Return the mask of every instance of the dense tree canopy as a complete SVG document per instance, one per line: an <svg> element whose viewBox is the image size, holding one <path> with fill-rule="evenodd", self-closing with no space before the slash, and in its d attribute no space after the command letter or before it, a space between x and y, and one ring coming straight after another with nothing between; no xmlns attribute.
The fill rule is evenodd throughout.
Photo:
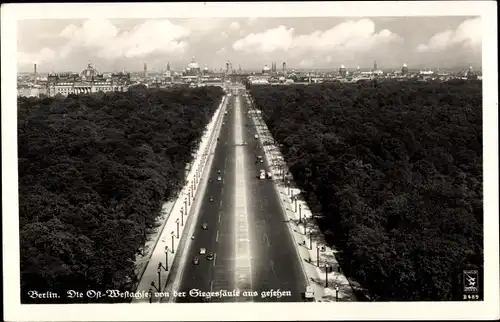
<svg viewBox="0 0 500 322"><path fill-rule="evenodd" d="M264 119L275 139L282 144L281 149L294 177L313 210L322 214L323 219L318 221L322 230L334 232L330 240L343 250L343 264L345 272L358 280L369 292L372 298L383 300L451 300L461 298L460 277L463 268L475 267L481 270L483 265L482 130L482 82L458 82L451 83L398 82L293 86L254 86L250 88L255 105L262 110Z"/></svg>
<svg viewBox="0 0 500 322"><path fill-rule="evenodd" d="M71 95L64 99L51 98L39 99L21 97L18 102L18 131L21 288L22 303L76 302L66 298L66 290L71 289L78 291L116 289L131 290L136 281L133 261L160 212L162 203L175 195L185 181L185 167L192 159L201 137L223 94L222 89L215 87L174 90L151 90L137 86L129 92L88 95ZM49 300L33 300L26 296L29 290L57 292L62 298Z"/></svg>

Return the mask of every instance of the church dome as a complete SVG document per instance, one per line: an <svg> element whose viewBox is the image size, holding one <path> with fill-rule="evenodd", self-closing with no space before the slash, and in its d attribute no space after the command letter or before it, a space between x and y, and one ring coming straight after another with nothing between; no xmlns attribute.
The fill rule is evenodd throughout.
<svg viewBox="0 0 500 322"><path fill-rule="evenodd" d="M82 71L81 70L80 77L82 77L84 79L88 79L94 77L98 75L98 72L91 62L90 61L87 67L87 68Z"/></svg>
<svg viewBox="0 0 500 322"><path fill-rule="evenodd" d="M191 62L188 64L188 68L191 69L199 69L199 64L195 61L195 57L193 57Z"/></svg>
<svg viewBox="0 0 500 322"><path fill-rule="evenodd" d="M408 67L406 63L404 63L402 67L405 68L407 68Z"/></svg>
<svg viewBox="0 0 500 322"><path fill-rule="evenodd" d="M266 64L263 68L263 71L270 71L270 69Z"/></svg>
<svg viewBox="0 0 500 322"><path fill-rule="evenodd" d="M340 67L340 69L345 69L345 66L342 64Z"/></svg>

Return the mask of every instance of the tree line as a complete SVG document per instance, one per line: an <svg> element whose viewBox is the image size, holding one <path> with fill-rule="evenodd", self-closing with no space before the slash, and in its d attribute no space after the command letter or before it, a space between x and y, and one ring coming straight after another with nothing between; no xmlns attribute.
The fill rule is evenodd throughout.
<svg viewBox="0 0 500 322"><path fill-rule="evenodd" d="M425 82L393 82L387 81L352 84L328 84L283 86L248 86L255 104L259 108L272 134L277 141L294 177L313 211L317 216L317 221L328 242L337 246L342 251L339 257L344 272L358 281L367 289L371 299L388 301L407 300L459 300L462 296L462 270L471 268L483 271L482 85L481 81Z"/></svg>
<svg viewBox="0 0 500 322"><path fill-rule="evenodd" d="M145 244L146 236L154 226L163 203L176 195L184 183L186 164L190 163L207 125L221 100L224 91L216 86L195 89L155 90L139 86L124 93L98 93L90 95L70 95L66 98L18 98L18 145L21 303L60 303L98 301L94 299L68 299L65 292L69 289L77 291L117 289L122 291L133 290L137 280L134 270L134 258ZM27 295L30 290L56 292L61 298L45 299L32 299Z"/></svg>

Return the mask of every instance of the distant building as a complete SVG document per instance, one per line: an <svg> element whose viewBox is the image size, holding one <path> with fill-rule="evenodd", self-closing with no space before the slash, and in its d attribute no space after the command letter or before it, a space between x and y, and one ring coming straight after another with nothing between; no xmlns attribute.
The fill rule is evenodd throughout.
<svg viewBox="0 0 500 322"><path fill-rule="evenodd" d="M271 71L269 67L266 65L265 65L262 70L262 74L267 75L269 75Z"/></svg>
<svg viewBox="0 0 500 322"><path fill-rule="evenodd" d="M183 76L198 76L202 73L198 63L195 61L195 57L193 56L192 60L188 65L188 66L184 71Z"/></svg>
<svg viewBox="0 0 500 322"><path fill-rule="evenodd" d="M17 96L34 97L39 97L43 95L47 95L46 87L44 86L33 84L18 84L17 89Z"/></svg>
<svg viewBox="0 0 500 322"><path fill-rule="evenodd" d="M343 78L345 78L347 75L347 71L344 65L342 64L339 69L339 75Z"/></svg>
<svg viewBox="0 0 500 322"><path fill-rule="evenodd" d="M408 67L406 63L404 63L401 70L401 74L404 76L408 75Z"/></svg>
<svg viewBox="0 0 500 322"><path fill-rule="evenodd" d="M464 77L469 80L474 80L478 79L478 75L474 72L472 66L470 66L468 70L464 73ZM482 80L482 77L481 78Z"/></svg>
<svg viewBox="0 0 500 322"><path fill-rule="evenodd" d="M86 69L82 70L79 74L73 73L53 73L48 75L45 90L46 95L50 96L54 96L59 94L65 96L70 94L95 93L100 91L104 92L117 91L123 92L128 90L128 88L131 84L129 73L113 73L109 79L100 74L94 66L90 62Z"/></svg>

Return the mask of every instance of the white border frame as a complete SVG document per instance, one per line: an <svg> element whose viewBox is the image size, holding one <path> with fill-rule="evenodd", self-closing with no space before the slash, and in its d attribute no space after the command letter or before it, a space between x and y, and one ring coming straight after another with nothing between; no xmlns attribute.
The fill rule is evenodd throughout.
<svg viewBox="0 0 500 322"><path fill-rule="evenodd" d="M497 34L496 1L434 1L388 2L308 2L202 3L167 3L43 4L4 4L1 11L2 75L2 179L4 299L4 321L85 321L100 320L119 321L166 320L294 320L425 319L435 320L452 319L499 319L499 313L498 182L498 115ZM483 47L482 56L483 78L484 204L484 244L485 264L484 302L407 302L333 303L245 304L171 304L167 306L150 304L21 305L19 299L20 285L19 256L17 156L16 49L17 21L23 19L60 19L98 17L113 19L126 18L247 17L315 17L340 16L367 17L384 16L481 16L483 23Z"/></svg>

